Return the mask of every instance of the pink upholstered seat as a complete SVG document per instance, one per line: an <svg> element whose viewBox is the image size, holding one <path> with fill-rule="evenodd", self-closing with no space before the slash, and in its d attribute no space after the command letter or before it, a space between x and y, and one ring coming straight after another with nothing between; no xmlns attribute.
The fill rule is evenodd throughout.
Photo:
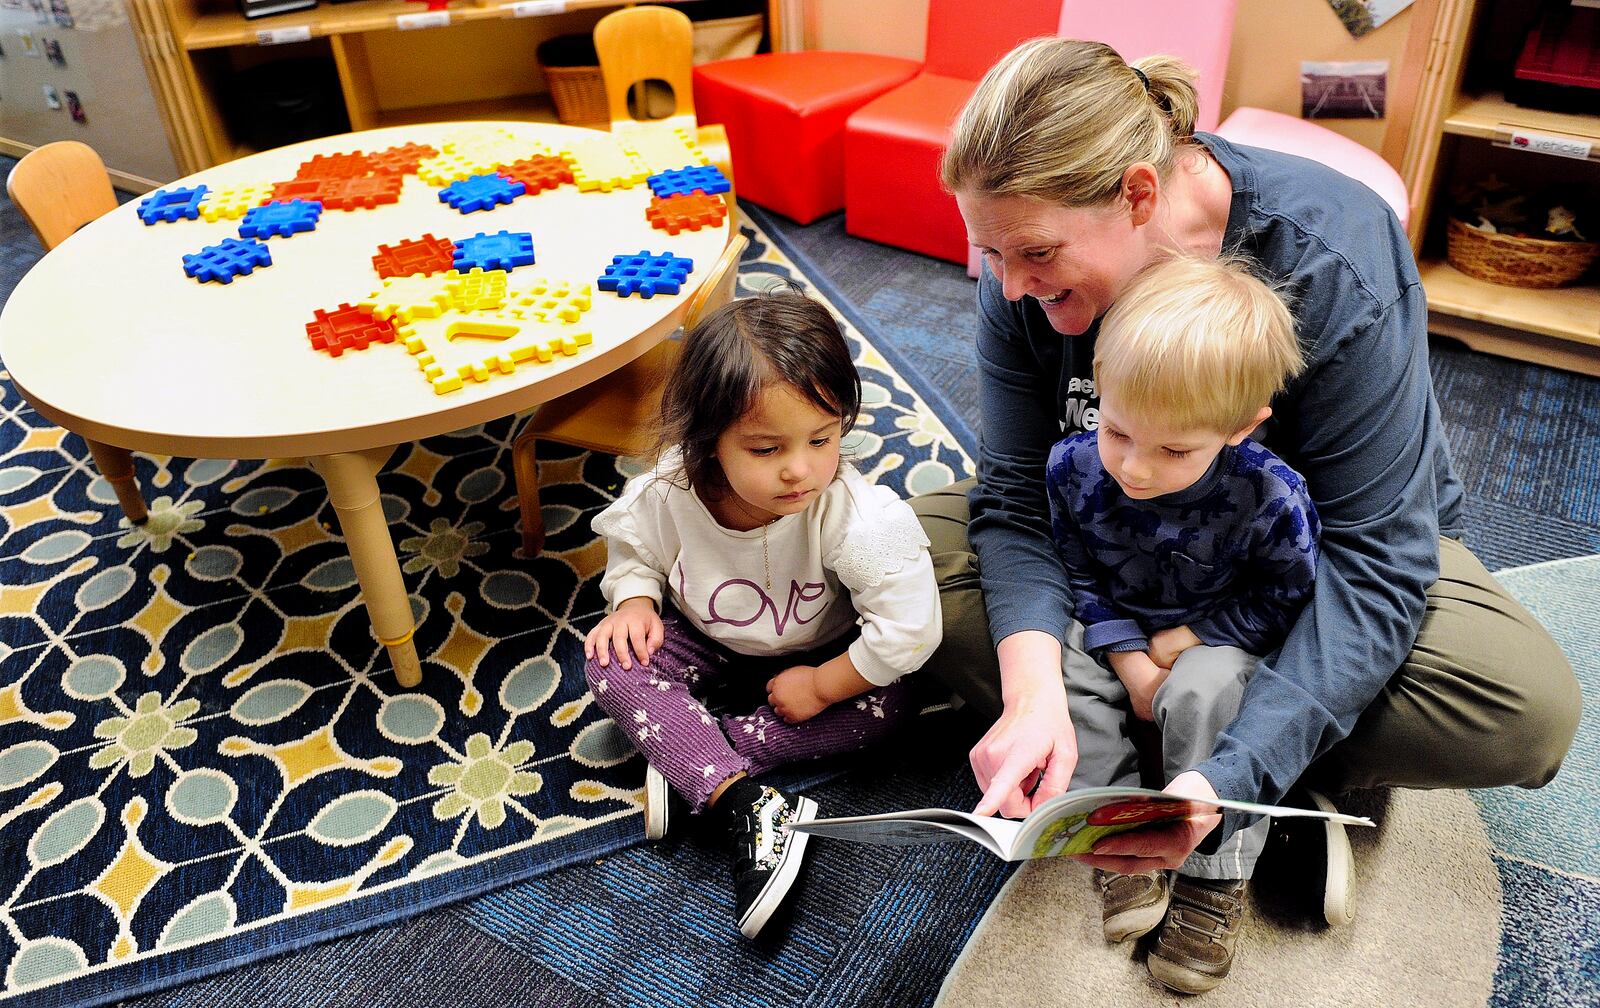
<svg viewBox="0 0 1600 1008"><path fill-rule="evenodd" d="M1408 221L1409 201L1404 184L1398 172L1378 154L1361 144L1333 131L1296 117L1263 109L1246 107L1237 109L1218 129L1217 133L1231 142L1298 155L1324 164L1366 185L1388 203L1404 228Z"/></svg>

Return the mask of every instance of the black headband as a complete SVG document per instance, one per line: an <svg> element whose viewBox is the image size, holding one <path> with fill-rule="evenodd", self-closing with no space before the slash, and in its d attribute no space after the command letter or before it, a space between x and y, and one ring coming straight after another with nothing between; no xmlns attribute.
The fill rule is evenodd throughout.
<svg viewBox="0 0 1600 1008"><path fill-rule="evenodd" d="M1129 66L1133 73L1138 77L1146 92L1150 92L1150 82L1148 77L1142 70L1137 67Z"/></svg>

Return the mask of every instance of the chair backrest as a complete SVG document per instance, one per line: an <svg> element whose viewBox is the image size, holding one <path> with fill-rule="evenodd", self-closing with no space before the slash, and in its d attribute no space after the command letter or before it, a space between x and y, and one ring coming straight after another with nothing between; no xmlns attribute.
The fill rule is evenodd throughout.
<svg viewBox="0 0 1600 1008"><path fill-rule="evenodd" d="M1062 0L1057 33L1064 37L1102 42L1112 47L1129 62L1151 55L1164 54L1180 57L1197 70L1200 111L1196 128L1212 132L1220 122L1223 87L1227 71L1237 0L1118 0L1114 3L1103 0Z"/></svg>
<svg viewBox="0 0 1600 1008"><path fill-rule="evenodd" d="M635 85L648 80L663 80L672 88L674 105L673 117L693 117L692 75L693 71L693 32L691 20L682 11L660 6L642 5L616 11L607 15L596 24L593 35L613 123L634 119L628 108L628 94Z"/></svg>
<svg viewBox="0 0 1600 1008"><path fill-rule="evenodd" d="M707 278L692 298L685 315L684 328L689 329L697 325L706 314L727 303L732 299L737 280L739 262L749 240L742 234L735 234L726 246Z"/></svg>
<svg viewBox="0 0 1600 1008"><path fill-rule="evenodd" d="M1027 39L1056 34L1061 0L1010 0L1001 4L990 0L930 0L929 4L923 72L976 81L1006 53Z"/></svg>
<svg viewBox="0 0 1600 1008"><path fill-rule="evenodd" d="M33 228L46 251L53 249L82 226L115 209L118 204L103 162L93 149L79 141L59 141L42 146L25 155L13 168L7 179L7 192Z"/></svg>

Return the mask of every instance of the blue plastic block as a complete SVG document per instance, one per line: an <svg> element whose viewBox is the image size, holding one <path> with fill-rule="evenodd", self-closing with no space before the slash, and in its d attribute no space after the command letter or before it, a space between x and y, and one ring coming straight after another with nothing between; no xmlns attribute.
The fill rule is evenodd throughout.
<svg viewBox="0 0 1600 1008"><path fill-rule="evenodd" d="M244 238L266 238L274 236L289 237L296 233L314 230L324 209L320 202L296 199L285 202L273 203L250 209L245 215L239 229L240 236Z"/></svg>
<svg viewBox="0 0 1600 1008"><path fill-rule="evenodd" d="M473 268L508 271L518 266L530 265L535 262L532 234L501 231L492 236L481 232L472 237L456 241L452 267L459 272L466 273Z"/></svg>
<svg viewBox="0 0 1600 1008"><path fill-rule="evenodd" d="M208 190L207 186L201 185L191 189L159 190L142 200L137 211L140 218L146 226L162 222L174 222L180 219L197 219L200 215L200 204Z"/></svg>
<svg viewBox="0 0 1600 1008"><path fill-rule="evenodd" d="M271 255L266 245L254 239L238 239L229 237L217 245L203 247L198 253L185 255L183 259L185 274L203 283L210 281L228 284L236 276L251 274L256 267L272 265Z"/></svg>
<svg viewBox="0 0 1600 1008"><path fill-rule="evenodd" d="M682 169L668 170L647 178L647 183L655 196L663 198L678 195L685 195L698 191L713 195L729 192L731 187L726 177L714 166L690 166Z"/></svg>
<svg viewBox="0 0 1600 1008"><path fill-rule="evenodd" d="M693 268L693 260L674 256L667 252L656 254L642 249L637 255L616 255L597 282L598 289L616 292L621 298L636 293L647 300L657 293L677 294Z"/></svg>
<svg viewBox="0 0 1600 1008"><path fill-rule="evenodd" d="M507 204L526 193L526 187L524 183L508 179L496 173L490 173L472 176L452 183L439 191L439 199L464 214L491 209L499 205Z"/></svg>

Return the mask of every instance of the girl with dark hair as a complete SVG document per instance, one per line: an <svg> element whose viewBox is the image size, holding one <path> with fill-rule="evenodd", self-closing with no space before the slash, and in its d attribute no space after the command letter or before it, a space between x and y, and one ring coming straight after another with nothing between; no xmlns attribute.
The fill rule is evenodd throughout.
<svg viewBox="0 0 1600 1008"><path fill-rule="evenodd" d="M860 408L861 384L838 323L822 305L796 292L739 299L712 313L687 334L680 359L663 392L659 458L652 471L634 478L592 524L608 545L608 565L601 587L612 611L585 637L586 677L597 703L629 733L648 760L645 795L646 836L661 837L667 830L669 786L698 813L709 809L726 826L733 844L736 915L742 934L753 939L789 893L801 867L807 837L786 827L817 815L815 801L758 783L759 776L784 763L857 749L886 736L915 711L903 675L920 667L942 639L941 611L925 536L909 506L889 489L869 484L839 453ZM765 683L766 702L744 715L713 715L704 703L709 690L739 683Z"/></svg>

